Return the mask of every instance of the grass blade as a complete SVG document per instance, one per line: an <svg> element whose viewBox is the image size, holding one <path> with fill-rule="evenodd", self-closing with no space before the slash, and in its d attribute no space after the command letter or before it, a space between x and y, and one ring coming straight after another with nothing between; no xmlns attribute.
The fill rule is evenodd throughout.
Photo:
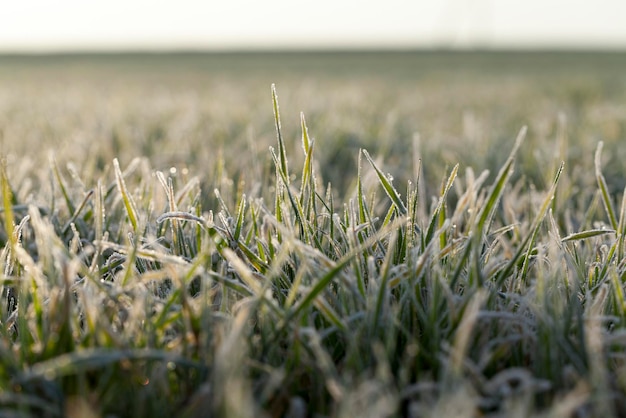
<svg viewBox="0 0 626 418"><path fill-rule="evenodd" d="M282 133L279 110L278 99L275 85L273 83L271 86L273 109L274 112L275 126L277 134L278 146L278 150L280 165L280 169L284 175L287 180L286 185L289 185L288 163L287 162L286 150Z"/></svg>
<svg viewBox="0 0 626 418"><path fill-rule="evenodd" d="M388 178L378 167L370 156L367 150L363 150L363 153L367 159L374 169L385 192L389 197L396 208L401 215L407 215L408 212L406 207L402 201L401 196L393 186Z"/></svg>
<svg viewBox="0 0 626 418"><path fill-rule="evenodd" d="M517 151L526 135L527 128L523 127L520 131L516 139L515 144L506 162L500 170L493 185L490 190L485 203L481 210L476 222L476 231L479 231L476 235L478 239L482 239L482 235L487 229L496 207L496 204L499 202L505 187L511 175Z"/></svg>
<svg viewBox="0 0 626 418"><path fill-rule="evenodd" d="M445 205L445 201L449 191L450 190L457 175L459 164L456 164L451 172L445 185L442 190L438 203L435 209L432 214L431 220L424 239L423 247L426 247L432 238L433 236L439 220L439 215ZM445 242L441 247L445 246Z"/></svg>
<svg viewBox="0 0 626 418"><path fill-rule="evenodd" d="M599 141L597 149L595 155L595 165L596 177L601 193L602 198L606 212L610 222L611 226L614 230L618 230L619 227L618 224L613 206L605 179L601 171L601 154L603 146L603 142Z"/></svg>
<svg viewBox="0 0 626 418"><path fill-rule="evenodd" d="M119 162L116 157L113 161L114 168L117 186L122 198L129 220L132 226L134 232L138 232L138 216L135 204L132 198L127 189L126 184L124 178L120 169Z"/></svg>
<svg viewBox="0 0 626 418"><path fill-rule="evenodd" d="M588 230L575 233L569 235L561 239L561 242L575 241L579 240L583 240L589 238L616 232L616 231L608 229L594 229L592 230Z"/></svg>

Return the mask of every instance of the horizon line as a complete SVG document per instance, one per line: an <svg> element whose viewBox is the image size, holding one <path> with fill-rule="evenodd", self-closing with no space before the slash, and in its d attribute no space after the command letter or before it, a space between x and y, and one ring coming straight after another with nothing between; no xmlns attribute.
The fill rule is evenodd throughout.
<svg viewBox="0 0 626 418"><path fill-rule="evenodd" d="M582 53L586 54L601 53L617 54L626 53L626 46L570 46L556 45L534 46L529 45L521 46L452 46L439 45L435 46L349 46L327 47L321 46L291 47L230 47L226 48L196 47L154 47L108 48L61 48L39 49L0 49L0 56L26 56L74 56L97 55L173 55L180 54L197 55L260 54L328 54L351 53Z"/></svg>

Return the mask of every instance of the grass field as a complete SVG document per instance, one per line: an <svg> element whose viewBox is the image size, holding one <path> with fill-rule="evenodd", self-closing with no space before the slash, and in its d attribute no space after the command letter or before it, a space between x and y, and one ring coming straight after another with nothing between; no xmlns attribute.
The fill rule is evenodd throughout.
<svg viewBox="0 0 626 418"><path fill-rule="evenodd" d="M269 417L626 416L626 264L624 236L626 229L626 53L403 52L313 53L136 54L24 56L0 56L0 196L0 417L74 417L265 416Z"/></svg>

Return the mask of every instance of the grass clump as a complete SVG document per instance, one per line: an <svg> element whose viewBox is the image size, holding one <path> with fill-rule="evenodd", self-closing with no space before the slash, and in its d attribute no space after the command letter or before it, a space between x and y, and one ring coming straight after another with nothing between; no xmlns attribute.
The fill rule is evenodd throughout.
<svg viewBox="0 0 626 418"><path fill-rule="evenodd" d="M125 166L115 159L91 179L75 174L69 184L53 160L49 179L55 191L48 206L20 200L19 185L12 184L5 162L0 179L3 200L0 321L0 415L11 416L448 416L473 415L618 416L626 413L623 357L626 304L624 297L624 242L626 203L616 208L603 175L600 143L595 159L597 191L584 191L593 197L588 210L568 211L572 179L562 161L555 161L544 191L513 175L526 132L523 128L496 176L454 166L447 173L433 202L414 177L402 194L374 152L358 151L354 191L339 203L330 185L321 185L314 140L301 116L302 170L294 174L282 128L276 90L271 90L278 147L270 149L274 174L246 191L245 184L221 188L224 177L209 180L217 185L211 198L200 179L151 169L149 159L135 159Z"/></svg>

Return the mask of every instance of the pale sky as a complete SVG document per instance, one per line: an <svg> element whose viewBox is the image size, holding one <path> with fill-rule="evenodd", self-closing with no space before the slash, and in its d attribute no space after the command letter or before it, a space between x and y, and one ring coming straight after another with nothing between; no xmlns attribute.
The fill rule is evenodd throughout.
<svg viewBox="0 0 626 418"><path fill-rule="evenodd" d="M55 0L0 0L0 52L123 49L209 49L389 47L509 47L626 48L626 0L385 0L379 1L359 0L233 0L211 1L187 0Z"/></svg>

